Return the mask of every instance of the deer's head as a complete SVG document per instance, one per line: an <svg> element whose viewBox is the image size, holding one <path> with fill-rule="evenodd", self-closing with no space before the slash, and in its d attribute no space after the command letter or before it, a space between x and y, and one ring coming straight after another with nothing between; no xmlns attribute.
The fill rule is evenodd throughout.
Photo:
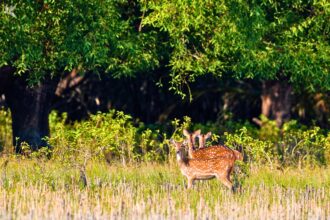
<svg viewBox="0 0 330 220"><path fill-rule="evenodd" d="M201 130L200 129L195 131L191 133L185 129L183 130L183 134L187 139L188 145L190 148L193 147L191 148L195 147L195 140L197 136L201 134Z"/></svg>

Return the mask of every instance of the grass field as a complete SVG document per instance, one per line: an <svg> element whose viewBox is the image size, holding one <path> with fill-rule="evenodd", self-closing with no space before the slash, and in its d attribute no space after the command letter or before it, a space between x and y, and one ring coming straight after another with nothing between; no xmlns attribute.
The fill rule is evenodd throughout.
<svg viewBox="0 0 330 220"><path fill-rule="evenodd" d="M181 174L175 162L160 164L140 164L125 166L115 164L111 165L95 161L89 164L86 171L87 186L84 186L79 170L54 161L42 161L33 159L11 158L2 157L0 161L1 168L0 189L0 219L7 219L147 219L272 219L330 219L330 169L324 168L274 170L258 168L252 168L249 176L245 179L241 191L233 194L216 180L197 182L192 190L187 190L185 186L186 180Z"/></svg>
<svg viewBox="0 0 330 220"><path fill-rule="evenodd" d="M197 182L192 190L186 189L186 180L181 174L175 160L175 155L173 151L166 152L166 136L150 130L138 131L124 114L114 117L114 112L107 114L98 114L83 122L72 124L65 124L65 119L57 118L56 113L51 116L51 145L55 146L51 159L46 159L43 151L23 155L15 155L11 144L10 119L8 111L0 111L0 144L3 148L0 157L0 219L322 219L330 219L330 169L325 166L329 160L330 134L325 135L317 129L304 130L294 129L286 133L285 139L274 138L276 144L267 144L272 142L260 140L239 132L226 137L244 147L249 159L242 168L249 168L249 175L244 178L239 174L235 185L241 185L241 189L234 194L216 180ZM113 153L112 164L106 163L101 150L106 145ZM288 147L287 154L279 155L276 146L281 141L281 145ZM285 163L279 164L279 158L284 159ZM182 130L179 125L174 130Z"/></svg>

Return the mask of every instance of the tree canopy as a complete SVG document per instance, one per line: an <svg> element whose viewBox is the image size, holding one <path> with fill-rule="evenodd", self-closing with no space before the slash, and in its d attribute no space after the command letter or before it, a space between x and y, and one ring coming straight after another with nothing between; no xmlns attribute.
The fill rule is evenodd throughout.
<svg viewBox="0 0 330 220"><path fill-rule="evenodd" d="M37 149L43 144L42 138L49 135L48 115L52 107L52 100L61 84L69 85L68 81L77 76L76 72L92 74L110 73L111 77L153 75L152 83L158 80L160 85L165 77L170 83L170 88L183 97L187 93L192 94L189 84L204 77L213 80L218 89L226 80L230 81L252 79L259 90L258 95L261 99L262 114L277 121L278 127L290 117L291 108L292 86L302 93L311 92L322 92L330 90L329 68L330 64L330 4L325 0L289 0L283 1L261 0L240 1L190 0L136 0L68 1L43 0L29 1L12 0L2 2L0 12L0 69L1 91L12 113L13 123L13 145L17 145L15 140L25 141ZM226 110L230 104L229 98L220 93L223 99L223 109ZM147 90L145 81L136 91L140 93ZM120 95L116 89L115 94L126 102L125 95ZM169 112L175 107L169 106L164 112ZM207 87L209 81L199 87ZM150 103L156 107L160 108L154 102ZM125 85L124 89L132 93ZM327 111L325 106L321 112ZM158 94L155 99L161 99Z"/></svg>
<svg viewBox="0 0 330 220"><path fill-rule="evenodd" d="M72 1L67 0L61 1L22 1L16 0L9 3L2 3L2 9L0 13L0 55L0 66L10 65L16 68L16 74L28 73L30 82L38 82L46 76L53 76L62 74L75 68L83 72L91 71L95 72L99 70L110 72L115 76L126 75L131 75L139 71L155 67L158 63L152 47L156 45L156 36L154 32L142 33L132 24L136 19L134 14L126 16L123 11L131 7L126 1L119 0L115 1L110 0L100 1L93 0L85 2L80 0Z"/></svg>
<svg viewBox="0 0 330 220"><path fill-rule="evenodd" d="M280 2L263 0L255 1L174 0L156 1L109 1L20 1L16 0L10 3L3 3L1 13L0 66L8 65L16 67L18 75L28 71L30 81L35 82L49 75L54 76L76 68L82 72L93 71L111 72L114 76L129 75L157 67L164 57L169 57L168 64L173 88L179 93L182 85L195 80L198 76L209 74L220 77L225 74L237 78L248 78L269 79L286 78L294 84L311 90L330 88L329 66L330 62L329 29L330 7L326 0L304 1L297 0Z"/></svg>
<svg viewBox="0 0 330 220"><path fill-rule="evenodd" d="M163 1L145 1L146 9L148 15L143 22L145 26L150 25L169 35L167 43L171 48L169 65L171 68L172 86L177 87L190 81L194 81L199 75L210 74L220 77L226 74L236 78L277 79L287 79L295 85L309 90L330 89L330 78L329 74L330 58L329 32L330 28L330 6L328 2L323 0L307 1L270 1L266 0L252 1L174 0L167 0Z"/></svg>

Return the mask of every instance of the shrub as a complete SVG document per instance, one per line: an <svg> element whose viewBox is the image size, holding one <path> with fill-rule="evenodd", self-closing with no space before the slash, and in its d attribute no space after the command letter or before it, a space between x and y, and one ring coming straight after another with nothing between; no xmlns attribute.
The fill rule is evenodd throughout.
<svg viewBox="0 0 330 220"><path fill-rule="evenodd" d="M281 129L276 127L276 123L265 118L262 118L262 126L257 134L250 132L245 126L233 133L229 133L225 132L225 144L234 148L242 148L246 161L258 164L265 164L283 166L296 166L300 167L304 166L327 165L330 161L330 146L329 141L330 133L326 134L326 132L318 127L314 127L308 128L299 124L293 120L285 123Z"/></svg>
<svg viewBox="0 0 330 220"><path fill-rule="evenodd" d="M326 153L329 148L327 139L322 130L318 127L313 127L308 129L303 127L299 127L296 121L291 121L283 125L280 141L277 144L281 161L283 165L290 165L307 166L322 165L326 165Z"/></svg>
<svg viewBox="0 0 330 220"><path fill-rule="evenodd" d="M248 134L248 131L246 127L244 127L232 134L226 132L224 133L225 141L225 145L229 146L232 148L236 149L241 150L243 154L246 161L249 162L253 162L259 164L264 164L268 162L268 163L272 164L272 157L270 148L272 147L270 141L264 141L254 138Z"/></svg>
<svg viewBox="0 0 330 220"><path fill-rule="evenodd" d="M156 125L146 125L142 123L134 123L132 117L119 111L112 110L107 113L99 113L92 115L86 121L75 122L70 124L66 123L66 114L59 115L55 112L50 113L50 122L51 136L48 141L53 148L52 153L53 159L84 170L89 160L105 160L109 162L120 162L124 164L144 161L149 162L159 162L166 161L170 158L174 160L173 148L169 144L168 138L173 138L177 140L183 140L182 132L183 128L190 128L191 131L201 129L204 134L208 131L213 131L211 144L223 143L232 148L242 151L246 162L250 164L275 167L296 166L300 167L309 166L320 166L327 165L330 161L330 132L316 127L309 127L303 126L293 120L285 123L281 129L277 128L274 121L269 120L265 117L261 117L262 127L259 129L247 122L243 123L232 122L227 123L229 127L227 132L224 125L220 126L216 123L194 124L189 117L184 117L183 120L175 119L170 124ZM0 146L5 148L5 152L13 152L11 130L10 112L1 108L0 113ZM45 149L34 153L29 156L40 158L49 155L49 150ZM29 151L28 146L23 146ZM236 131L232 132L235 127Z"/></svg>
<svg viewBox="0 0 330 220"><path fill-rule="evenodd" d="M159 130L142 129L134 126L131 116L126 115L122 112L113 110L107 113L98 113L92 116L87 120L70 124L66 124L66 114L60 116L54 112L50 116L51 131L52 135L49 141L52 146L55 146L54 151L54 157L66 161L75 161L75 163L83 164L90 159L105 159L109 162L114 161L121 161L122 164L125 164L137 161L160 161L165 159L167 155L165 149L165 142L160 140L162 135ZM166 140L166 134L162 137Z"/></svg>

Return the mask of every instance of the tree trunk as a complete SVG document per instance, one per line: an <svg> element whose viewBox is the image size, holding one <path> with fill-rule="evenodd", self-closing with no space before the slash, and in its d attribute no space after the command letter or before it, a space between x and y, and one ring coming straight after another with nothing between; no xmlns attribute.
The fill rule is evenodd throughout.
<svg viewBox="0 0 330 220"><path fill-rule="evenodd" d="M261 97L262 103L262 114L271 119L276 121L278 127L282 126L284 122L288 121L290 119L290 115L292 100L292 86L285 81L264 81L262 87L262 93Z"/></svg>
<svg viewBox="0 0 330 220"><path fill-rule="evenodd" d="M0 68L0 95L4 94L6 90L10 87L11 81L12 76L15 71L15 68L8 66L4 66Z"/></svg>
<svg viewBox="0 0 330 220"><path fill-rule="evenodd" d="M30 145L32 151L38 150L41 147L50 147L44 139L45 137L49 137L50 132L49 129L49 123L48 118L51 107L52 100L55 93L57 83L56 80L48 80L32 87L28 86L24 77L18 77L12 76L5 92L6 101L11 111L12 117L13 144L15 148L16 153L22 153L21 145L23 141Z"/></svg>

